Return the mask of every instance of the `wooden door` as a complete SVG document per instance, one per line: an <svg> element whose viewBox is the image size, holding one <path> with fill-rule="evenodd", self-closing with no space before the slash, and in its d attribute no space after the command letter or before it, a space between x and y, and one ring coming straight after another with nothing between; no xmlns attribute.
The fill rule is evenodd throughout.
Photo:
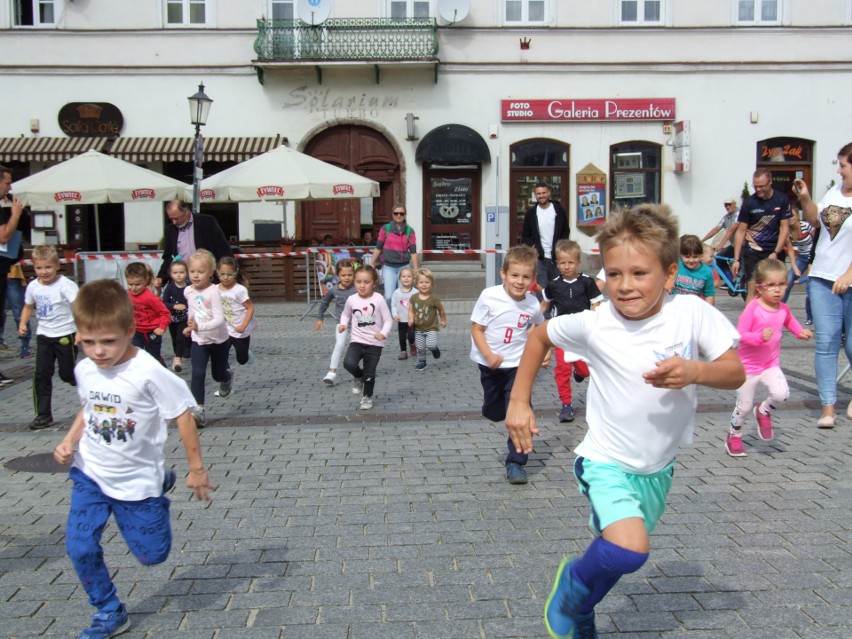
<svg viewBox="0 0 852 639"><path fill-rule="evenodd" d="M306 154L376 181L380 183L380 197L370 200L349 199L305 201L301 203L299 236L303 239L315 238L321 239L328 233L337 240L360 238L365 230L372 230L375 238L379 226L390 219L390 212L396 198L400 196L400 162L393 148L381 133L367 127L351 125L344 125L325 130L313 138L303 150ZM369 222L362 224L362 206L368 210Z"/></svg>

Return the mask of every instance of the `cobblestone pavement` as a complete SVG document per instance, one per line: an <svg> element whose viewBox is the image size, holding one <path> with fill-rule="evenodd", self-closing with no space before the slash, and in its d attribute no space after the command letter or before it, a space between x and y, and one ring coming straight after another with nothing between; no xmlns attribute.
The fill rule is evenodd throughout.
<svg viewBox="0 0 852 639"><path fill-rule="evenodd" d="M574 448L584 431L583 387L577 393L578 419L570 425L557 423L557 399L550 371L541 373L533 396L543 431L530 462L530 484L510 487L501 476L506 431L478 416L481 393L476 368L469 360L468 320L473 300L448 302L449 328L440 334L443 357L415 373L413 360L397 361L395 333L379 366L375 410L357 413L347 382L330 388L321 383L333 342L331 322L318 334L303 304L259 303L260 330L253 338L256 365L237 368L234 395L222 401L208 393L209 428L201 433L206 459L217 488L210 504L195 502L180 485L172 495L173 550L166 564L146 568L134 562L113 523L105 533L106 558L134 622L127 639L282 639L546 638L541 612L561 555L583 550L590 540L587 506L569 474ZM791 399L776 418L777 436L771 443L758 440L751 423L745 441L750 456L733 460L722 449L734 392L702 389L695 442L680 453L668 510L654 535L650 561L637 573L625 577L597 609L601 636L637 639L846 639L852 635L852 480L852 420L841 417L833 431L815 429L819 405L813 375L812 344L786 336L782 360L791 388ZM2 370L20 381L0 391L2 458L0 505L0 636L15 637L75 637L92 613L65 554L63 533L70 489L63 473L13 471L5 465L12 459L50 452L77 409L76 394L56 378L53 413L60 426L31 433L31 360L0 360ZM176 432L167 445L169 461L180 471L187 468ZM840 382L841 415L852 394L852 373ZM742 304L720 296L720 306L734 319ZM804 296L796 293L790 303L800 316Z"/></svg>

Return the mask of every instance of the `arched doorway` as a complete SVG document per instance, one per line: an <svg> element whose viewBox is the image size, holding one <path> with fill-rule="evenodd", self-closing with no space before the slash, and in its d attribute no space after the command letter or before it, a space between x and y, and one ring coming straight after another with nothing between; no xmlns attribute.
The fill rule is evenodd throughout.
<svg viewBox="0 0 852 639"><path fill-rule="evenodd" d="M380 196L376 198L304 201L301 205L299 236L305 239L315 238L320 239L329 234L339 243L346 239L356 240L362 236L364 231L372 230L375 237L380 226L390 220L393 203L402 196L399 157L390 142L379 132L368 127L355 125L341 125L324 130L309 141L304 150L308 155L374 180L380 183Z"/></svg>

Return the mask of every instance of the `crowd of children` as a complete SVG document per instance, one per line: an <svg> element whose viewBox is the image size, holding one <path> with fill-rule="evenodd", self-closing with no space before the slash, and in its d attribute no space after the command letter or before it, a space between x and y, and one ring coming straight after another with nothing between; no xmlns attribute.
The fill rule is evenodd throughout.
<svg viewBox="0 0 852 639"><path fill-rule="evenodd" d="M477 364L483 393L482 416L507 427L506 481L520 485L529 482L526 466L539 430L530 400L536 374L553 351L560 423L575 419L571 383L588 380L585 436L575 450L574 478L591 506L590 525L596 537L582 556L562 560L545 607L545 624L552 637L596 637L594 609L623 575L639 570L649 557L650 535L664 511L678 445L691 440L699 385L738 391L724 448L731 457L746 457L742 439L744 422L753 412L760 440L773 439L773 414L790 395L779 361L782 328L808 340L812 331L799 325L784 301L793 281L805 273L802 259L794 260L793 278L782 261L764 259L754 270L756 297L745 307L735 329L714 306L715 288L699 237L678 235L677 221L665 205L642 205L614 213L597 234L604 268L597 280L581 272L581 246L561 239L554 248L558 274L534 295L538 252L529 246L513 246L502 259L501 284L482 290L471 314L471 359ZM62 275L55 247L38 245L31 254L36 278L27 285L17 328L22 339L29 339L31 314L37 315L33 388L36 415L30 429L52 426L52 377L58 364L60 379L77 387L83 407L53 456L61 463L72 462L72 512L68 522L68 552L96 612L83 636L115 636L130 624L102 558L100 535L111 513L119 525L144 510L145 520L126 542L142 564L157 564L167 559L171 537L166 494L176 481L173 472L165 468L162 451L166 426L174 421L184 443L190 471L186 483L203 500L212 487L203 463L196 429L205 426L205 390L208 362L218 398L227 398L233 391L234 373L228 359L232 345L238 365L252 364L251 335L258 325L247 282L233 257L218 262L205 249L170 264L170 279L159 296L153 289L153 272L144 262L129 263L125 269L126 291L113 281L97 280L81 288ZM320 302L315 329L322 330L327 312L337 321L333 351L323 383L335 385L341 356L360 410L372 410L379 362L395 322L401 361L416 355L415 371L427 369L427 353L439 359L438 331L448 325L431 270L403 268L390 305L377 290L377 270L343 258L335 263L336 281ZM166 368L160 347L166 330L171 336L175 374L191 363L190 388ZM768 388L768 397L755 406L754 396L759 382ZM106 378L114 393L89 395ZM96 533L76 534L82 520ZM76 362L78 343L88 358ZM810 246L800 242L797 251L804 254Z"/></svg>

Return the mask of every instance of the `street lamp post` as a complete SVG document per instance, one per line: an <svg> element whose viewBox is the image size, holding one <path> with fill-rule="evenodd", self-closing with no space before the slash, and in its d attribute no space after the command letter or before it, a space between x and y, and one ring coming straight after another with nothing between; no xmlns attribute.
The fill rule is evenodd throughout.
<svg viewBox="0 0 852 639"><path fill-rule="evenodd" d="M203 156L203 140L200 133L200 126L205 126L213 100L204 93L204 84L200 83L198 92L188 98L191 122L195 127L195 133L193 149L193 190L192 213L196 215L199 211L199 185L203 177L201 165Z"/></svg>

